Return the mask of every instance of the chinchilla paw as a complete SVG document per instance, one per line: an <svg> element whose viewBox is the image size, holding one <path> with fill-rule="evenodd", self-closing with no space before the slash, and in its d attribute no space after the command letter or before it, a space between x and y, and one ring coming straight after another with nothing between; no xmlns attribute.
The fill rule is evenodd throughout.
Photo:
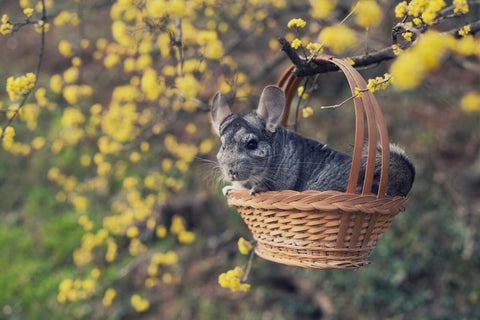
<svg viewBox="0 0 480 320"><path fill-rule="evenodd" d="M236 188L232 186L225 186L222 190L223 195L226 196L227 196L229 191L234 190L236 190Z"/></svg>

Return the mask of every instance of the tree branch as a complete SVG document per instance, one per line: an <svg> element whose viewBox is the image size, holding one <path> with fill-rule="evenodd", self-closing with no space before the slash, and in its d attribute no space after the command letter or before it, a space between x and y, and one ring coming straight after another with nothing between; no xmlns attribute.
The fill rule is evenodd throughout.
<svg viewBox="0 0 480 320"><path fill-rule="evenodd" d="M286 39L280 37L279 41L282 47L282 49L295 66L293 73L299 77L312 76L316 74L338 71L338 67L332 64L322 64L308 63L308 61L299 57L296 51ZM354 67L365 67L381 63L382 62L392 60L397 57L394 53L392 47L390 46L380 50L364 55L349 57L354 63ZM471 30L469 34L474 35L478 32L480 32L480 20L467 24ZM458 33L461 28L453 29L443 33L452 35L457 38L463 37ZM401 49L406 49L414 44L414 42L405 42L400 45ZM394 28L393 33L400 32Z"/></svg>

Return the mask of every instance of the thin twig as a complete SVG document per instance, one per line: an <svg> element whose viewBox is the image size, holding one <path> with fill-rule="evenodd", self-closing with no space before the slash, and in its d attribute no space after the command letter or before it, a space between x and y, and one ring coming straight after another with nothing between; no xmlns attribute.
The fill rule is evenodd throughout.
<svg viewBox="0 0 480 320"><path fill-rule="evenodd" d="M180 66L179 75L181 77L183 77L183 67L184 63L183 50L182 37L183 39L182 26L181 24L182 22L181 18L177 18L175 21L176 33L175 46L177 47L179 56L179 62Z"/></svg>
<svg viewBox="0 0 480 320"><path fill-rule="evenodd" d="M253 258L255 254L255 249L253 248L250 253L249 259L247 263L245 272L241 280L244 282L248 279L248 276L250 272L253 260Z"/></svg>
<svg viewBox="0 0 480 320"><path fill-rule="evenodd" d="M352 100L357 97L357 95L353 95L343 101L337 104L328 106L322 106L319 108L324 109L337 108L342 106L346 103ZM368 89L359 89L360 92L364 92L369 90Z"/></svg>
<svg viewBox="0 0 480 320"><path fill-rule="evenodd" d="M21 109L25 104L30 95L34 90L38 82L41 67L44 55L45 47L45 24L47 21L46 15L45 0L41 0L42 6L42 17L39 21L43 21L42 28L41 36L40 51L38 60L35 72L35 80L32 89L24 95L22 100L18 106L17 109L13 110L13 115L7 119L6 123L2 127L2 131L0 137L2 140L5 134L5 129L12 124L12 123L18 115Z"/></svg>

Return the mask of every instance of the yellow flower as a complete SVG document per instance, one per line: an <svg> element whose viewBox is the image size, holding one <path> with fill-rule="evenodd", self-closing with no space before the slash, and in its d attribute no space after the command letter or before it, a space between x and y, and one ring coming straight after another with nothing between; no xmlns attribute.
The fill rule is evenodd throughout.
<svg viewBox="0 0 480 320"><path fill-rule="evenodd" d="M435 31L426 31L417 41L416 45L408 50L397 58L390 67L390 72L395 79L396 87L400 89L411 89L417 86L426 75L430 71L438 67L440 60L443 55L452 45L455 41L452 36L443 35Z"/></svg>
<svg viewBox="0 0 480 320"><path fill-rule="evenodd" d="M464 112L469 113L476 113L480 112L480 93L478 92L470 92L461 98L461 106Z"/></svg>
<svg viewBox="0 0 480 320"><path fill-rule="evenodd" d="M251 251L253 247L251 243L243 238L244 237L240 237L237 243L238 247L238 251L239 250L241 254L246 255Z"/></svg>
<svg viewBox="0 0 480 320"><path fill-rule="evenodd" d="M453 0L453 5L455 6L454 13L460 13L465 14L469 12L469 7L467 1L468 0Z"/></svg>
<svg viewBox="0 0 480 320"><path fill-rule="evenodd" d="M1 23L4 24L8 23L9 22L9 18L8 15L4 14L1 19Z"/></svg>
<svg viewBox="0 0 480 320"><path fill-rule="evenodd" d="M361 89L357 87L355 87L355 97L362 97L365 90Z"/></svg>
<svg viewBox="0 0 480 320"><path fill-rule="evenodd" d="M164 273L162 276L162 279L163 283L168 284L172 283L173 279L173 278L172 274L168 273Z"/></svg>
<svg viewBox="0 0 480 320"><path fill-rule="evenodd" d="M294 39L291 44L291 47L295 48L293 49L298 49L302 44L301 40L297 39Z"/></svg>
<svg viewBox="0 0 480 320"><path fill-rule="evenodd" d="M132 226L127 229L126 234L128 238L134 238L138 236L139 235L139 231L137 227L136 226Z"/></svg>
<svg viewBox="0 0 480 320"><path fill-rule="evenodd" d="M180 90L181 93L187 97L195 97L200 89L200 85L193 75L189 74L187 74L183 77L179 77L175 79L175 83L176 87Z"/></svg>
<svg viewBox="0 0 480 320"><path fill-rule="evenodd" d="M110 288L106 290L104 296L102 300L103 305L106 307L110 306L112 303L112 302L116 295L116 293L115 289Z"/></svg>
<svg viewBox="0 0 480 320"><path fill-rule="evenodd" d="M138 183L138 181L136 177L125 177L123 181L123 187L130 190L135 188L135 187Z"/></svg>
<svg viewBox="0 0 480 320"><path fill-rule="evenodd" d="M174 234L178 234L182 231L185 230L183 218L181 216L175 215L172 218L171 226L170 227L170 231Z"/></svg>
<svg viewBox="0 0 480 320"><path fill-rule="evenodd" d="M310 42L311 43L308 43L306 47L310 52L311 54L315 54L323 52L323 50L322 45L318 43L314 43Z"/></svg>
<svg viewBox="0 0 480 320"><path fill-rule="evenodd" d="M246 292L250 290L250 285L245 283L242 283L240 277L242 277L244 273L242 269L239 267L235 267L235 269L227 271L226 273L222 273L218 278L218 282L222 287L226 288L230 288L230 290L234 292L237 291L242 291Z"/></svg>
<svg viewBox="0 0 480 320"><path fill-rule="evenodd" d="M355 63L350 57L346 57L345 59L344 57L344 61L348 63L353 66L355 65Z"/></svg>
<svg viewBox="0 0 480 320"><path fill-rule="evenodd" d="M50 81L50 87L53 92L58 94L59 93L62 91L63 83L61 75L55 74L51 76Z"/></svg>
<svg viewBox="0 0 480 320"><path fill-rule="evenodd" d="M156 234L158 238L165 238L167 233L167 229L164 225L160 225L156 227Z"/></svg>
<svg viewBox="0 0 480 320"><path fill-rule="evenodd" d="M61 54L65 57L71 57L73 54L72 48L70 43L66 40L61 40L58 45L58 49L60 53Z"/></svg>
<svg viewBox="0 0 480 320"><path fill-rule="evenodd" d="M150 305L148 300L141 298L140 295L136 294L134 294L131 298L131 303L134 308L137 312L143 312L149 309Z"/></svg>
<svg viewBox="0 0 480 320"><path fill-rule="evenodd" d="M37 137L33 139L31 144L33 148L33 149L38 150L42 148L45 144L45 138L43 137Z"/></svg>
<svg viewBox="0 0 480 320"><path fill-rule="evenodd" d="M77 26L80 22L80 20L77 13L74 12L62 11L53 19L53 24L56 26L61 26L66 25Z"/></svg>
<svg viewBox="0 0 480 320"><path fill-rule="evenodd" d="M303 19L299 18L295 18L297 19L292 19L288 22L287 27L289 28L298 27L296 28L301 28L305 27L306 23Z"/></svg>
<svg viewBox="0 0 480 320"><path fill-rule="evenodd" d="M142 90L145 94L147 99L151 101L155 100L165 89L163 85L158 82L158 77L156 72L154 69L148 68L143 73L143 75L141 81L141 88Z"/></svg>
<svg viewBox="0 0 480 320"><path fill-rule="evenodd" d="M312 108L308 106L302 109L302 116L305 118L307 118L313 115L314 112Z"/></svg>
<svg viewBox="0 0 480 320"><path fill-rule="evenodd" d="M393 79L391 75L385 72L384 77L377 77L374 79L369 79L368 82L367 87L369 91L374 92L378 90L387 88L392 81L392 79Z"/></svg>
<svg viewBox="0 0 480 320"><path fill-rule="evenodd" d="M35 87L36 77L34 73L28 73L24 76L20 76L16 78L10 77L7 79L6 90L9 96L10 100L16 100L27 94Z"/></svg>
<svg viewBox="0 0 480 320"><path fill-rule="evenodd" d="M32 16L34 9L32 8L25 8L23 11L23 12L29 19Z"/></svg>
<svg viewBox="0 0 480 320"><path fill-rule="evenodd" d="M195 235L193 232L184 230L178 234L178 240L180 243L187 244L193 243L195 239Z"/></svg>
<svg viewBox="0 0 480 320"><path fill-rule="evenodd" d="M120 61L120 57L117 54L113 53L109 53L104 59L104 66L107 68L111 68L116 65Z"/></svg>
<svg viewBox="0 0 480 320"><path fill-rule="evenodd" d="M9 19L8 15L4 14L1 19L0 33L5 35L11 33L13 29L13 25L9 23Z"/></svg>
<svg viewBox="0 0 480 320"><path fill-rule="evenodd" d="M150 144L148 142L144 141L143 142L142 141L140 145L140 149L142 152L146 152L149 151L150 147Z"/></svg>
<svg viewBox="0 0 480 320"><path fill-rule="evenodd" d="M147 288L151 288L157 285L159 281L157 278L150 278L150 277L145 280L145 287Z"/></svg>
<svg viewBox="0 0 480 320"><path fill-rule="evenodd" d="M411 42L412 40L413 33L411 32L406 32L402 33L403 38L408 41Z"/></svg>
<svg viewBox="0 0 480 320"><path fill-rule="evenodd" d="M7 146L11 145L13 142L15 134L15 130L13 127L9 126L7 126L4 131L3 134L3 143L5 148L5 144L7 144Z"/></svg>
<svg viewBox="0 0 480 320"><path fill-rule="evenodd" d="M417 26L422 24L422 20L419 18L415 18L412 20L415 25L417 25Z"/></svg>
<svg viewBox="0 0 480 320"><path fill-rule="evenodd" d="M470 33L471 31L471 30L470 26L466 25L465 26L461 28L458 32L459 35L463 37L464 37Z"/></svg>
<svg viewBox="0 0 480 320"><path fill-rule="evenodd" d="M354 31L348 27L342 24L335 25L323 28L319 35L319 41L323 43L331 49L333 53L337 54L341 54L346 50L356 45L357 43L357 38Z"/></svg>
<svg viewBox="0 0 480 320"><path fill-rule="evenodd" d="M95 268L91 270L90 274L92 278L97 279L100 277L101 273L100 269L99 268Z"/></svg>
<svg viewBox="0 0 480 320"><path fill-rule="evenodd" d="M383 15L380 7L375 0L360 0L352 9L355 15L355 22L360 26L365 28L369 28L371 26L378 24L381 20Z"/></svg>
<svg viewBox="0 0 480 320"><path fill-rule="evenodd" d="M90 41L87 39L82 39L80 42L80 47L83 49L89 48L87 47L90 45Z"/></svg>
<svg viewBox="0 0 480 320"><path fill-rule="evenodd" d="M402 18L407 12L407 1L401 1L395 8L395 17L400 18Z"/></svg>
<svg viewBox="0 0 480 320"><path fill-rule="evenodd" d="M303 86L299 86L297 89L298 94L302 99L306 99L308 98L308 94Z"/></svg>
<svg viewBox="0 0 480 320"><path fill-rule="evenodd" d="M72 66L64 71L63 76L63 78L66 83L72 83L77 81L79 76L79 69L76 67Z"/></svg>
<svg viewBox="0 0 480 320"><path fill-rule="evenodd" d="M393 46L392 44L392 49L395 55L397 56L403 53L403 51L398 45L394 44Z"/></svg>
<svg viewBox="0 0 480 320"><path fill-rule="evenodd" d="M50 25L49 23L46 23L42 20L40 20L35 26L35 31L38 33L46 32L45 33L49 31ZM39 3L41 3L40 1Z"/></svg>
<svg viewBox="0 0 480 320"><path fill-rule="evenodd" d="M310 13L314 18L319 19L323 19L329 17L335 8L336 6L336 0L310 0L311 7Z"/></svg>

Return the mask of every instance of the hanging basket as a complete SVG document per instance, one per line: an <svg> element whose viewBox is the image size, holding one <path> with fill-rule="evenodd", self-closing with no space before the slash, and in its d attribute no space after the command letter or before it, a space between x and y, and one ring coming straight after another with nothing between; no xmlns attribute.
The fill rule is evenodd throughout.
<svg viewBox="0 0 480 320"><path fill-rule="evenodd" d="M361 267L369 263L368 258L378 241L400 211L404 211L407 197L392 197L386 194L388 175L388 166L390 157L388 135L381 111L375 98L370 91L365 91L362 96L354 98L354 104L356 120L355 142L348 185L346 192L332 191L306 191L300 192L289 190L264 192L250 195L248 190L230 190L227 196L229 206L235 206L250 230L257 243L255 251L258 256L271 261L288 265L321 269L352 269ZM318 64L335 64L345 75L354 96L356 88L363 89L367 87L365 80L351 65L340 59L321 54L312 61ZM290 105L301 79L293 74L293 65L282 76L277 84L286 92L286 108L281 125L286 126ZM382 147L381 173L378 194L372 194L366 190L371 190L375 168L377 143L377 129ZM365 129L368 134L368 154L362 194L356 193L364 144Z"/></svg>

